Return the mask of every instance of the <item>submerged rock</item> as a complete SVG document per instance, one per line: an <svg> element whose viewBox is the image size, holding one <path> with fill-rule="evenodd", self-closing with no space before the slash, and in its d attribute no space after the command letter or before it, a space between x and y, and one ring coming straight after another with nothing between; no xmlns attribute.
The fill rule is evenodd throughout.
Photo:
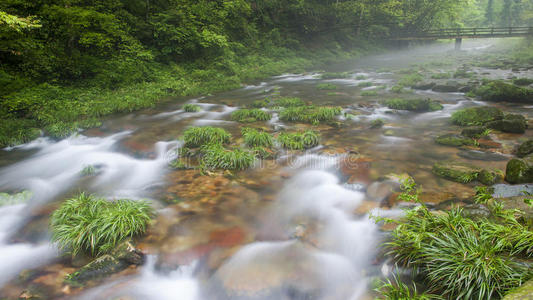
<svg viewBox="0 0 533 300"><path fill-rule="evenodd" d="M450 162L445 162L437 163L434 165L432 170L435 175L445 178L449 180L461 183L468 183L476 180L486 185L491 185L500 181L504 178L501 173L493 170L488 170L475 166L459 162L448 161Z"/></svg>
<svg viewBox="0 0 533 300"><path fill-rule="evenodd" d="M529 155L521 159L516 158L509 161L506 168L506 181L510 183L516 184L523 183L533 183L533 155Z"/></svg>
<svg viewBox="0 0 533 300"><path fill-rule="evenodd" d="M475 145L475 141L471 138L460 135L454 134L446 134L441 136L440 136L435 139L435 142L442 145L458 147L463 146L471 146Z"/></svg>
<svg viewBox="0 0 533 300"><path fill-rule="evenodd" d="M533 139L531 140L529 140L523 143L518 147L516 155L521 158L524 157L529 154L533 153Z"/></svg>
<svg viewBox="0 0 533 300"><path fill-rule="evenodd" d="M497 153L480 151L478 150L466 150L458 153L458 156L471 160L490 161L504 161L508 159L506 156Z"/></svg>

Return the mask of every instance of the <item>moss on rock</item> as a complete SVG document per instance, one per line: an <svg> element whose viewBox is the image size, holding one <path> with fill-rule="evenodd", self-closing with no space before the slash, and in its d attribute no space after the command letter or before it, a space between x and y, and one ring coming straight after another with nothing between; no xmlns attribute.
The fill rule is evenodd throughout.
<svg viewBox="0 0 533 300"><path fill-rule="evenodd" d="M502 81L492 81L482 86L475 91L475 94L485 101L498 102L505 102L528 103L533 103L533 90L506 83Z"/></svg>
<svg viewBox="0 0 533 300"><path fill-rule="evenodd" d="M435 142L442 145L458 147L463 146L471 146L475 145L475 141L471 138L460 135L454 134L446 134L441 136L440 136L435 139Z"/></svg>
<svg viewBox="0 0 533 300"><path fill-rule="evenodd" d="M452 123L456 125L463 126L483 125L486 123L497 120L501 120L505 117L503 113L500 109L493 107L484 106L482 107L476 107L459 110L453 113L451 117Z"/></svg>
<svg viewBox="0 0 533 300"><path fill-rule="evenodd" d="M443 105L438 102L431 99L408 99L396 98L394 99L390 99L385 101L384 103L387 107L391 109L404 110L419 112L425 112L441 110L443 109Z"/></svg>
<svg viewBox="0 0 533 300"><path fill-rule="evenodd" d="M482 169L471 165L455 162L443 162L441 163L437 163L434 165L432 170L435 175L457 182L462 183L468 183L476 180L478 176Z"/></svg>
<svg viewBox="0 0 533 300"><path fill-rule="evenodd" d="M525 142L518 146L517 153L516 153L518 157L524 157L529 154L533 153L533 139Z"/></svg>
<svg viewBox="0 0 533 300"><path fill-rule="evenodd" d="M518 288L517 288L513 290L504 297L503 300L528 300L532 299L533 291L533 279L531 279Z"/></svg>
<svg viewBox="0 0 533 300"><path fill-rule="evenodd" d="M506 175L505 180L510 183L514 184L525 183L533 183L533 156L529 155L521 159L513 159L508 162L506 169Z"/></svg>
<svg viewBox="0 0 533 300"><path fill-rule="evenodd" d="M501 120L497 120L486 123L486 127L508 133L525 133L526 129L528 125L525 117L519 114L508 114Z"/></svg>

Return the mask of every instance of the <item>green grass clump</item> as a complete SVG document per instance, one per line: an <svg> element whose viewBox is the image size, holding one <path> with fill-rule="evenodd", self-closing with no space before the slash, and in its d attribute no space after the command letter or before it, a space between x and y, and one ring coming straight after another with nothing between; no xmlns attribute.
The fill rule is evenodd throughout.
<svg viewBox="0 0 533 300"><path fill-rule="evenodd" d="M456 125L463 126L483 125L491 121L500 120L504 118L504 114L500 109L493 107L474 107L456 111L452 114L451 119L452 123Z"/></svg>
<svg viewBox="0 0 533 300"><path fill-rule="evenodd" d="M272 116L269 113L264 111L260 109L240 109L236 111L234 111L231 115L231 119L234 121L245 123L249 123L259 121L266 121L270 120Z"/></svg>
<svg viewBox="0 0 533 300"><path fill-rule="evenodd" d="M250 147L268 147L266 148L272 147L274 143L272 137L269 133L261 131L251 128L244 128L241 130L244 140L245 144Z"/></svg>
<svg viewBox="0 0 533 300"><path fill-rule="evenodd" d="M342 79L349 78L350 76L350 74L346 72L327 72L320 75L321 80L322 79Z"/></svg>
<svg viewBox="0 0 533 300"><path fill-rule="evenodd" d="M434 73L436 74L432 74L431 77L433 79L449 79L453 76L449 73Z"/></svg>
<svg viewBox="0 0 533 300"><path fill-rule="evenodd" d="M187 129L184 133L183 139L184 139L186 147L196 148L204 145L217 143L224 144L229 143L232 135L225 130L221 128L216 128L207 126L209 127L192 127Z"/></svg>
<svg viewBox="0 0 533 300"><path fill-rule="evenodd" d="M363 91L362 93L361 91L361 96L366 97L376 96L378 95L377 91Z"/></svg>
<svg viewBox="0 0 533 300"><path fill-rule="evenodd" d="M76 197L66 200L51 216L51 225L52 239L61 249L70 251L74 254L84 252L93 255L100 255L108 252L114 248L118 243L127 238L144 233L150 221L153 211L147 202L123 199L111 201L82 193Z"/></svg>
<svg viewBox="0 0 533 300"><path fill-rule="evenodd" d="M381 119L374 119L376 120L372 120L370 124L370 128L375 129L382 128L384 126L385 122Z"/></svg>
<svg viewBox="0 0 533 300"><path fill-rule="evenodd" d="M398 85L407 86L411 86L415 85L423 80L423 76L417 73L413 73L415 74L409 74L404 76L398 81Z"/></svg>
<svg viewBox="0 0 533 300"><path fill-rule="evenodd" d="M386 106L391 109L404 110L420 112L424 112L442 110L443 106L439 102L429 99L407 99L395 98L384 101Z"/></svg>
<svg viewBox="0 0 533 300"><path fill-rule="evenodd" d="M27 119L5 119L4 117L0 123L0 148L26 143L40 136L41 132L37 127L37 122Z"/></svg>
<svg viewBox="0 0 533 300"><path fill-rule="evenodd" d="M367 76L363 75L358 75L357 77L356 75L356 80L366 80L367 78Z"/></svg>
<svg viewBox="0 0 533 300"><path fill-rule="evenodd" d="M186 112L192 113L193 112L199 112L201 110L200 106L193 104L188 103L188 104L183 105L183 110Z"/></svg>
<svg viewBox="0 0 533 300"><path fill-rule="evenodd" d="M230 150L226 149L220 144L210 144L202 148L202 155L201 162L203 167L210 169L237 170L244 170L252 166L255 161L255 156L252 152L241 149L234 149Z"/></svg>
<svg viewBox="0 0 533 300"><path fill-rule="evenodd" d="M263 108L267 107L270 103L269 99L264 99L262 100L256 100L249 105L249 107L254 108Z"/></svg>
<svg viewBox="0 0 533 300"><path fill-rule="evenodd" d="M521 260L533 257L533 234L526 226L519 222L520 212L515 210L505 210L499 202L493 202L489 207L491 217L478 216L470 217L462 208L454 208L449 211L436 214L431 212L426 206L415 199L421 205L413 209L407 210L404 218L400 220L386 220L398 224L389 241L385 245L389 255L398 263L404 266L413 268L425 281L430 291L445 296L449 299L487 299L500 298L509 290L520 285L533 276L533 271Z"/></svg>
<svg viewBox="0 0 533 300"><path fill-rule="evenodd" d="M287 108L281 111L279 115L280 120L284 121L293 122L297 122L308 123L312 124L317 125L321 122L325 122L332 121L337 115L341 114L343 108L339 107L326 107L307 106L303 107L295 107Z"/></svg>
<svg viewBox="0 0 533 300"><path fill-rule="evenodd" d="M398 94L405 93L408 91L406 90L405 90L403 85L398 85L400 84L396 85L392 87L391 88L391 92L394 93Z"/></svg>
<svg viewBox="0 0 533 300"><path fill-rule="evenodd" d="M82 176L91 176L96 174L96 167L93 165L87 165L80 172Z"/></svg>
<svg viewBox="0 0 533 300"><path fill-rule="evenodd" d="M295 107L304 106L306 105L304 101L299 98L295 97L285 97L277 99L273 102L273 104L274 106L279 107L286 107L284 108L291 107Z"/></svg>
<svg viewBox="0 0 533 300"><path fill-rule="evenodd" d="M365 88L365 87L369 87L373 86L373 83L371 82L366 81L368 82L362 82L358 84L358 87Z"/></svg>
<svg viewBox="0 0 533 300"><path fill-rule="evenodd" d="M301 132L297 133L281 133L278 137L278 141L283 148L291 150L304 150L309 149L315 147L319 145L320 139L319 135L315 131L308 130L302 133Z"/></svg>
<svg viewBox="0 0 533 300"><path fill-rule="evenodd" d="M383 299L390 300L438 300L445 299L439 296L425 293L419 294L417 290L416 284L413 283L411 287L405 283L400 280L398 275L393 275L392 280L388 279L385 281L381 281L378 283L378 287L374 289Z"/></svg>
<svg viewBox="0 0 533 300"><path fill-rule="evenodd" d="M336 90L337 88L337 86L333 84L329 83L321 83L316 86L317 89L322 90Z"/></svg>

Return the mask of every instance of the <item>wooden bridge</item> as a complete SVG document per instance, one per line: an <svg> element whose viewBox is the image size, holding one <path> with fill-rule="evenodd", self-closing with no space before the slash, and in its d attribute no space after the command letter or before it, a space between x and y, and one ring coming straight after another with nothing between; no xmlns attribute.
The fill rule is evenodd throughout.
<svg viewBox="0 0 533 300"><path fill-rule="evenodd" d="M457 28L435 29L420 31L400 31L390 35L390 39L395 40L425 40L448 39L456 39L456 49L460 49L463 38L499 38L520 37L533 36L533 27L492 27L490 28Z"/></svg>

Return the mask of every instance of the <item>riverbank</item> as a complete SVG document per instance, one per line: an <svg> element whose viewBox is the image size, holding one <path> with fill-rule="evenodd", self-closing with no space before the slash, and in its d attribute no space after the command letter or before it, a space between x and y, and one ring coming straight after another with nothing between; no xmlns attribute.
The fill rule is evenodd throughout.
<svg viewBox="0 0 533 300"><path fill-rule="evenodd" d="M156 64L152 66L152 76L143 82L114 89L107 89L91 86L90 83L78 84L70 86L51 83L44 83L9 95L9 101L4 102L3 121L0 127L0 147L11 146L27 142L43 134L56 138L66 137L80 129L99 127L101 118L112 114L135 111L141 109L151 107L159 103L181 96L200 96L235 89L245 84L287 72L303 72L313 68L318 69L325 65L344 60L356 58L367 53L381 49L379 45L363 42L359 46L351 49L340 49L332 45L318 49L305 49L295 50L284 48L265 49L264 53L253 53L242 57L232 54L220 58L206 66L201 63L168 65Z"/></svg>

